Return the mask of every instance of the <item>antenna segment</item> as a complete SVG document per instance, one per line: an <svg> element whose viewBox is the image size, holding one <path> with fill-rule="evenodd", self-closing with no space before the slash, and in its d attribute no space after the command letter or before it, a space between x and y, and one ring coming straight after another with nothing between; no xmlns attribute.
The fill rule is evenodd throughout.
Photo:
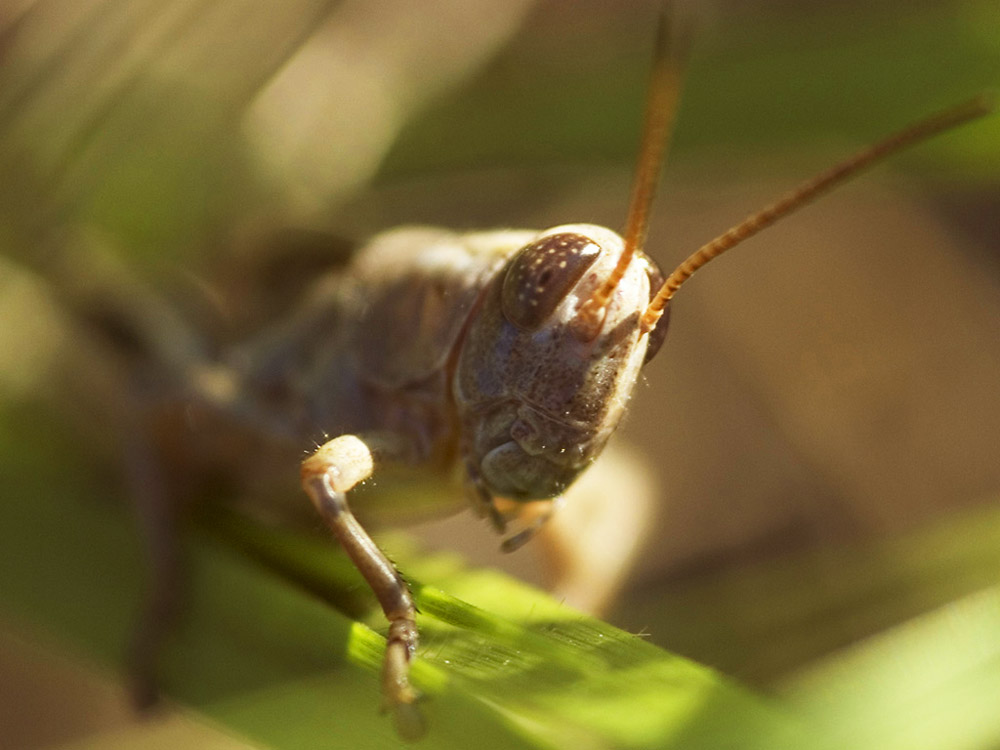
<svg viewBox="0 0 1000 750"><path fill-rule="evenodd" d="M624 249L615 268L602 285L578 307L578 323L584 331L596 332L603 321L607 306L614 292L624 275L636 251L642 248L648 228L649 213L666 157L676 115L683 77L679 54L671 52L671 30L667 11L660 15L655 43L653 66L649 83L638 159L624 234Z"/></svg>
<svg viewBox="0 0 1000 750"><path fill-rule="evenodd" d="M996 108L993 98L982 93L976 98L921 120L861 151L787 193L776 201L701 247L681 263L668 277L646 310L641 321L641 331L646 334L655 327L668 303L683 283L708 262L829 190L888 156L957 126L990 113Z"/></svg>

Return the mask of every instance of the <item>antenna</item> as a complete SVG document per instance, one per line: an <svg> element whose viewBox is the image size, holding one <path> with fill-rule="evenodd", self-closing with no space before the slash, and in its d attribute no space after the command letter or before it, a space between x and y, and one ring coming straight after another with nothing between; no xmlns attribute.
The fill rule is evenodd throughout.
<svg viewBox="0 0 1000 750"><path fill-rule="evenodd" d="M683 55L671 51L671 32L668 12L665 8L659 19L654 50L653 66L649 82L638 159L624 234L624 248L616 266L602 285L577 308L577 321L582 331L592 334L596 332L603 321L608 303L626 271L636 251L641 249L647 232L649 212L666 156L676 114L682 83L682 67L679 61Z"/></svg>
<svg viewBox="0 0 1000 750"><path fill-rule="evenodd" d="M647 333L653 329L663 313L668 303L683 283L708 262L834 187L852 178L865 169L893 154L962 124L990 113L995 109L994 97L982 93L973 99L914 123L879 142L861 151L795 188L771 204L701 247L681 263L668 277L644 313L641 320L641 333Z"/></svg>

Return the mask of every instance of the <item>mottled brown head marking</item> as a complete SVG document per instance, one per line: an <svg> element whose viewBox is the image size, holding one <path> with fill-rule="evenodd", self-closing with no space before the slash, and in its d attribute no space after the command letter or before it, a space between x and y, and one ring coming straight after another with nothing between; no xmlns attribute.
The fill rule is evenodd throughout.
<svg viewBox="0 0 1000 750"><path fill-rule="evenodd" d="M561 233L543 237L521 249L512 260L504 276L502 292L502 311L507 320L522 330L537 330L550 316L599 255L600 247L592 240L579 234Z"/></svg>

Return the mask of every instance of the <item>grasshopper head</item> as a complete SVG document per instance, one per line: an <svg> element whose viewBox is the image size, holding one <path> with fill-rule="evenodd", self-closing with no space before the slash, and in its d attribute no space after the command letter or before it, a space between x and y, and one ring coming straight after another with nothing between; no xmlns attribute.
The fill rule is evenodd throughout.
<svg viewBox="0 0 1000 750"><path fill-rule="evenodd" d="M669 302L683 283L708 262L837 185L891 154L993 111L993 98L981 96L915 123L861 151L802 184L693 252L664 280L653 262L642 252L650 210L676 108L680 85L680 62L669 53L666 14L659 27L636 174L623 238L609 229L591 225L566 225L547 230L512 256L471 321L454 376L454 390L466 464L479 490L487 495L525 501L557 497L595 459L621 419L642 365L656 353L665 335Z"/></svg>
<svg viewBox="0 0 1000 750"><path fill-rule="evenodd" d="M484 303L471 322L454 375L454 391L464 438L465 460L485 493L517 500L536 500L558 496L597 456L622 417L642 365L656 352L667 330L664 320L649 333L641 331L640 320L662 279L659 269L643 253L635 253L596 325L580 310L602 285L621 258L625 243L617 233L599 226L580 224L550 228L513 255L487 292Z"/></svg>
<svg viewBox="0 0 1000 750"><path fill-rule="evenodd" d="M584 224L566 225L547 230L512 256L470 326L455 373L454 390L462 431L466 464L481 493L520 501L557 497L597 456L619 423L642 366L657 350L666 332L665 304L653 320L648 313L652 295L661 285L661 273L642 251L649 211L664 156L680 87L679 67L668 51L668 15L661 15L637 168L624 236L602 227Z"/></svg>

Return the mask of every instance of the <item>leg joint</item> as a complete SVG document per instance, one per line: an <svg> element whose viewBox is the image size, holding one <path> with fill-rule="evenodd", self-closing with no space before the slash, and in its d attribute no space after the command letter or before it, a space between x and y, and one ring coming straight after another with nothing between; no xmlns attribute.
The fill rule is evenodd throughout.
<svg viewBox="0 0 1000 750"><path fill-rule="evenodd" d="M303 483L304 488L318 511L326 519L338 518L348 510L345 494L334 490L331 484L326 476L313 476L307 478Z"/></svg>

